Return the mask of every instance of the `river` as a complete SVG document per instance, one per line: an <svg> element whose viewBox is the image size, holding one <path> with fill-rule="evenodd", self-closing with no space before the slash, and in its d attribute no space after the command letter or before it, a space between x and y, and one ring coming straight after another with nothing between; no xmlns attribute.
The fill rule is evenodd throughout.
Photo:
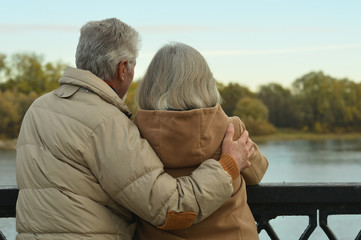
<svg viewBox="0 0 361 240"><path fill-rule="evenodd" d="M312 141L304 140L282 141L272 141L260 144L259 145L261 152L268 158L270 165L268 170L262 182L361 182L361 139L356 140L332 140ZM290 216L292 217L278 217L270 222L280 238L288 240L299 239L299 237L306 227L308 223L308 217ZM361 229L361 216L345 215L341 216L329 216L329 224L339 239L343 240L354 239ZM0 151L0 185L16 185L15 170L15 151ZM0 219L0 230L4 233L8 240L14 240L16 235L15 226L15 219ZM328 238L318 226L309 239L312 240L322 240ZM260 234L260 240L270 239L263 230Z"/></svg>

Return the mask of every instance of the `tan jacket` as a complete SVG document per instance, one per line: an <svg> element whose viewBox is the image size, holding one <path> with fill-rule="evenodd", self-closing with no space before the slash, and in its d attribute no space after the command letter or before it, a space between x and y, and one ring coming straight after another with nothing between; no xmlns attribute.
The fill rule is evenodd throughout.
<svg viewBox="0 0 361 240"><path fill-rule="evenodd" d="M146 140L142 139L137 128L129 119L130 112L123 102L109 86L90 72L69 67L59 81L61 85L58 89L37 99L28 110L24 118L18 139L16 165L19 194L17 205L16 224L18 233L17 240L34 239L72 239L76 240L131 239L134 232L136 220L134 213L152 224L165 229L181 228L204 219L231 197L233 189L232 178L238 177L231 170L238 167L233 159L228 156L222 157L221 163L211 159L206 161L196 170L192 176L175 179L164 172L163 165Z"/></svg>
<svg viewBox="0 0 361 240"><path fill-rule="evenodd" d="M235 126L235 134L234 139L238 138L245 129L245 127L238 117L228 118L221 108L218 104L216 107L199 109L187 111L154 111L138 110L134 120L140 131L142 136L147 139L166 167L165 171L176 177L189 175L203 162L209 158L219 159L221 154L221 144L229 121ZM162 240L174 239L178 240L185 239L212 239L216 240L221 239L228 240L237 239L252 240L258 238L255 222L247 203L246 188L246 184L251 185L258 184L264 175L268 166L268 161L260 152L256 144L255 147L255 153L250 159L252 166L242 171L242 177L238 177L234 182L235 190L231 199L201 223L196 224L185 230L163 231L154 227L145 220L140 220L137 228L136 235L138 239L164 239Z"/></svg>

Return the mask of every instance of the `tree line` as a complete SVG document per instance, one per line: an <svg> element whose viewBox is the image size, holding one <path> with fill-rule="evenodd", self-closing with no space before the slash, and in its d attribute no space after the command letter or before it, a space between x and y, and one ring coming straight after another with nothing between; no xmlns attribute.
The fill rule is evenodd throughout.
<svg viewBox="0 0 361 240"><path fill-rule="evenodd" d="M256 93L237 83L230 83L226 85L218 82L218 88L223 100L222 107L228 116L238 116L245 123L247 128L252 135L262 135L274 133L279 128L289 128L318 133L334 133L361 132L361 84L347 79L338 79L327 75L322 72L310 72L295 80L290 88L286 88L276 82L261 86ZM9 57L0 53L0 138L16 138L20 128L21 122L26 111L31 104L37 97L58 87L58 81L67 65L59 62L55 63L45 62L41 55L31 54L15 54ZM126 103L135 114L137 107L134 98L138 81L134 81L128 91Z"/></svg>

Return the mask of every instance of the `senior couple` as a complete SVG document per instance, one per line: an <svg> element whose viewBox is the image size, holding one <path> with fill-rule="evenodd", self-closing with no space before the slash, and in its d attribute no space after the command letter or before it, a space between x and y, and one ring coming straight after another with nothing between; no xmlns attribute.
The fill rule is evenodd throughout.
<svg viewBox="0 0 361 240"><path fill-rule="evenodd" d="M18 233L17 240L42 239L112 240L119 239L258 239L257 229L251 212L247 204L246 185L259 184L268 166L267 160L252 141L239 118L226 116L219 104L221 99L211 72L205 60L200 53L190 46L180 43L165 45L156 53L139 85L137 100L139 108L133 123L129 118L131 114L123 100L133 79L138 51L138 33L131 27L115 18L89 22L82 27L76 54L76 68L67 68L59 81L60 87L36 100L25 115L17 143L17 180L19 191L17 206L16 224Z"/></svg>

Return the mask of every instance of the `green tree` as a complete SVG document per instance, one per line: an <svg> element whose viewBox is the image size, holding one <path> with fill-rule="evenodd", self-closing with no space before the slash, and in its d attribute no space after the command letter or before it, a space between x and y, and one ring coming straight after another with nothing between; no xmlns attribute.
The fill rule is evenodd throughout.
<svg viewBox="0 0 361 240"><path fill-rule="evenodd" d="M361 120L360 103L360 85L346 79L337 79L326 75L321 72L311 72L296 80L293 84L299 108L302 115L303 122L306 128L311 129L317 132L337 132L352 131L360 129Z"/></svg>
<svg viewBox="0 0 361 240"><path fill-rule="evenodd" d="M331 77L325 75L321 72L312 72L307 74L296 80L293 84L294 89L297 96L298 104L303 114L302 118L304 124L307 128L314 129L314 126L323 126L322 129L318 128L318 131L326 132L330 129L328 123L332 121L333 116L331 114L331 107L328 96L330 88L330 85L333 80Z"/></svg>
<svg viewBox="0 0 361 240"><path fill-rule="evenodd" d="M334 131L339 132L347 131L360 130L361 118L360 89L360 85L346 79L339 80L335 80L331 86L332 92L332 97L330 97L330 103L332 107L331 109L333 117L333 122L331 123Z"/></svg>
<svg viewBox="0 0 361 240"><path fill-rule="evenodd" d="M255 98L256 98L256 95L247 88L240 85L236 83L230 83L226 86L225 86L218 84L220 94L223 100L222 107L225 112L228 116L231 116L236 107L237 102L242 98L246 97Z"/></svg>
<svg viewBox="0 0 361 240"><path fill-rule="evenodd" d="M264 135L274 133L276 130L274 126L268 122L268 108L260 100L253 98L246 98L241 99L237 102L235 110L233 111L233 115L238 116L245 124L248 131L253 135Z"/></svg>
<svg viewBox="0 0 361 240"><path fill-rule="evenodd" d="M289 89L284 89L280 84L274 83L269 84L261 86L260 90L258 94L258 98L266 105L269 110L269 121L277 127L297 127L299 123L299 111L298 107L295 103L294 97Z"/></svg>

